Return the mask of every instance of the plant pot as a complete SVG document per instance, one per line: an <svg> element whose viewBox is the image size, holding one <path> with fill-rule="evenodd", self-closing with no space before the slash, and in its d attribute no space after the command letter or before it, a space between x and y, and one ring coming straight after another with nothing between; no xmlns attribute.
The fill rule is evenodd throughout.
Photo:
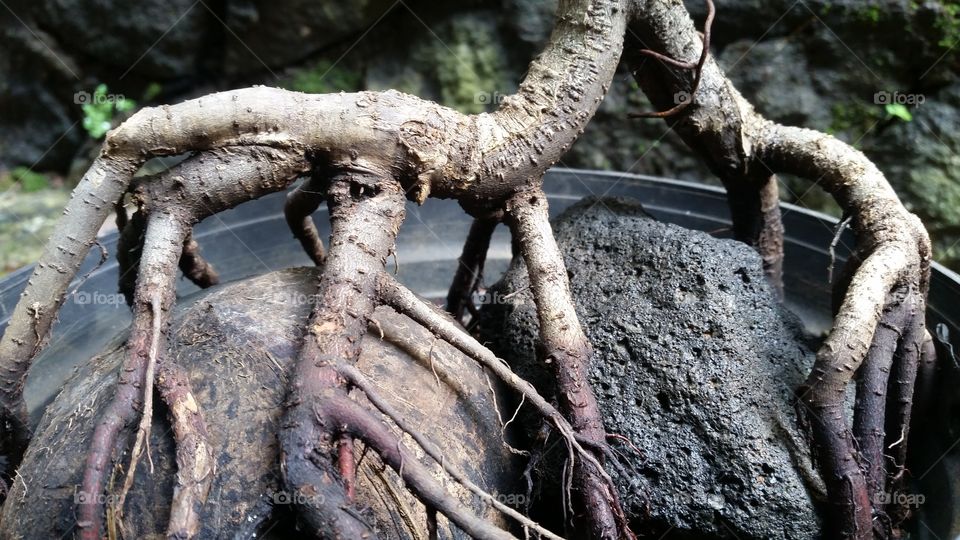
<svg viewBox="0 0 960 540"><path fill-rule="evenodd" d="M957 405L954 391L960 370L948 353L950 337L960 333L960 275L934 264L928 308L928 328L939 337L941 352L935 386L930 390L938 417L916 418L924 427L915 429L911 470L923 503L918 505L918 538L956 537L960 529L960 448L950 416ZM31 371L25 394L29 409L37 417L77 364L95 355L130 322L130 314L117 290L116 231L99 238L111 256L98 268L99 250L92 249L79 274L87 279L75 282L62 309L51 340ZM632 174L555 168L544 182L553 216L586 195L635 197L658 219L721 236L729 236L729 213L723 189L699 184ZM284 193L277 193L207 219L197 227L195 235L205 257L216 267L225 282L292 266L311 264L288 230L282 214ZM407 217L398 239L398 277L416 292L438 300L445 297L470 221L456 202L431 200L421 207L409 203ZM784 203L786 302L813 335L824 335L831 322L828 270L831 263L830 246L838 221L826 215ZM0 332L4 328L32 269L26 267L0 280ZM506 269L511 255L509 236L501 226L492 240L486 272L490 283ZM855 241L849 229L842 234L836 248L835 268L840 268ZM324 207L315 216L322 238L330 235ZM182 298L197 290L188 280L179 280L178 291Z"/></svg>

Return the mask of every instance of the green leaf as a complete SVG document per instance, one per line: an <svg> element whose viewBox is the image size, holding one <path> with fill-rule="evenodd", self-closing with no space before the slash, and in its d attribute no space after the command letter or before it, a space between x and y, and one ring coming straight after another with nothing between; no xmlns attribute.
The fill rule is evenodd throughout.
<svg viewBox="0 0 960 540"><path fill-rule="evenodd" d="M115 107L118 112L125 112L134 109L136 106L136 102L131 99L124 98L119 100L115 102Z"/></svg>
<svg viewBox="0 0 960 540"><path fill-rule="evenodd" d="M142 100L147 102L151 101L161 94L162 90L162 85L156 82L153 82L148 85L143 94Z"/></svg>
<svg viewBox="0 0 960 540"><path fill-rule="evenodd" d="M912 121L913 117L907 107L901 104L893 103L885 104L885 110L889 118L890 117L895 117L908 122Z"/></svg>

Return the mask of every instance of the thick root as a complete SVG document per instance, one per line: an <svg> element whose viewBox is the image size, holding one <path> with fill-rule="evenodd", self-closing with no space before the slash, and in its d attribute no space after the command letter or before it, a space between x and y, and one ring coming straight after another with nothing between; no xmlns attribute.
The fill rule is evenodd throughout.
<svg viewBox="0 0 960 540"><path fill-rule="evenodd" d="M360 339L366 332L375 305L377 277L384 268L404 215L404 195L400 184L367 174L348 173L333 180L328 197L333 231L333 239L320 282L317 307L310 320L307 337L292 377L286 412L280 435L283 457L284 482L291 493L296 495L302 516L318 537L358 538L371 536L373 532L351 507L346 492L346 484L336 463L341 435L357 435L345 431L337 419L339 414L346 414L347 386L335 367L342 364L353 365L359 356Z"/></svg>
<svg viewBox="0 0 960 540"><path fill-rule="evenodd" d="M152 395L144 396L145 389L152 390L152 369L158 356L166 353L166 329L169 324L166 315L172 307L175 295L175 271L186 232L184 219L170 214L156 214L148 221L135 296L133 321L124 364L121 372L115 397L107 412L97 425L84 470L78 507L78 524L81 539L97 540L101 537L103 518L103 495L107 477L112 467L114 450L122 431L126 429L140 411L146 412ZM137 452L145 439L147 423L138 431ZM131 457L130 476L139 456L135 451Z"/></svg>
<svg viewBox="0 0 960 540"><path fill-rule="evenodd" d="M606 447L606 436L599 407L588 379L592 350L577 317L562 256L551 229L546 195L539 189L517 194L507 205L505 219L520 247L522 256L527 266L540 324L540 337L544 361L553 366L557 385L557 396L561 410L570 422L579 439L588 443L592 452ZM572 468L572 484L576 489L586 522L586 532L592 539L632 537L615 489L593 465L575 467L569 463ZM596 452L596 463L603 464L604 453Z"/></svg>

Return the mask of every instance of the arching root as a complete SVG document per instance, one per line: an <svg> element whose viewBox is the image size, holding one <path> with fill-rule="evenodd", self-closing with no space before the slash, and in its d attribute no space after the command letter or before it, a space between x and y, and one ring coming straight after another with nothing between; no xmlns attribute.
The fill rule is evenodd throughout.
<svg viewBox="0 0 960 540"><path fill-rule="evenodd" d="M214 461L202 415L185 376L167 355L166 333L174 300L176 271L186 248L195 257L187 265L209 280L211 272L189 243L190 228L200 219L244 201L250 192L238 178L249 177L253 169L261 179L273 179L261 184L259 189L269 192L289 184L306 166L300 157L274 154L269 177L259 163L265 157L264 150L255 147L237 152L213 152L188 159L170 171L134 184L135 198L141 206L124 228L124 254L140 254L135 258L129 255L123 259L123 266L138 273L133 298L133 324L114 399L96 426L84 470L78 502L78 524L81 538L100 538L103 522L103 506L105 485L120 438L140 412L141 418L126 478L111 514L121 517L123 501L148 434L155 366L157 387L170 412L176 446L178 470L168 533L171 538L190 538L198 532L197 509L205 500L212 478ZM202 189L218 182L223 185L215 202L203 196ZM206 183L183 184L183 177L203 177ZM145 231L142 247L137 245L141 229Z"/></svg>
<svg viewBox="0 0 960 540"><path fill-rule="evenodd" d="M918 218L907 212L881 173L863 154L831 136L814 131L775 124L758 115L724 75L711 57L701 67L699 85L693 88L692 104L668 120L689 146L702 156L727 187L737 237L758 247L770 274L781 254L782 226L775 210L773 173L787 173L811 180L830 193L850 220L858 244L836 286L837 310L833 328L819 352L812 372L798 392L799 410L809 421L833 513L826 532L844 538L867 539L895 534L904 510L874 499L879 495L905 488L903 471L917 366L924 335L923 325L931 255L929 239ZM652 47L664 55L690 63L701 50L701 41L683 5L643 1L630 26L635 40L625 52L634 54L635 66L638 46ZM634 72L639 83L654 104L663 107L676 92L691 92L690 82L665 76L665 71L654 66ZM853 429L847 424L842 396L858 375L858 411ZM884 384L889 391L887 396L878 395ZM893 449L893 459L884 458Z"/></svg>

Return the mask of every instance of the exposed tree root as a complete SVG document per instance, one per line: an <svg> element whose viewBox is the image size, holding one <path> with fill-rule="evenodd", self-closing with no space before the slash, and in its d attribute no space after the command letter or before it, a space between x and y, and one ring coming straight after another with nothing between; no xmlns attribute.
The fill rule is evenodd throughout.
<svg viewBox="0 0 960 540"><path fill-rule="evenodd" d="M371 403L383 414L389 418L403 431L412 437L428 456L438 463L445 472L475 495L488 504L519 522L529 534L530 529L542 537L557 539L561 538L525 516L502 503L498 499L475 484L463 473L445 463L440 449L420 433L397 411L386 401L379 396L373 385L359 370L352 366L344 365L337 370L353 385L360 389ZM437 501L428 500L432 505Z"/></svg>
<svg viewBox="0 0 960 540"><path fill-rule="evenodd" d="M519 193L507 203L505 219L520 246L522 256L527 266L540 324L540 337L544 361L553 366L560 408L581 441L587 441L592 450L606 447L606 436L599 407L589 383L589 371L592 349L581 327L575 311L563 259L550 227L546 195L538 189ZM586 533L592 538L618 538L623 534L632 537L614 487L597 473L602 472L603 453L594 455L601 466L596 471L589 467L573 467L573 481L585 512L591 516Z"/></svg>
<svg viewBox="0 0 960 540"><path fill-rule="evenodd" d="M149 398L144 397L143 388L152 388L152 381L145 380L158 354L164 354L167 321L163 314L171 309L174 299L174 273L185 233L178 219L162 219L148 222L133 309L133 321L125 359L121 372L113 402L96 427L84 471L78 507L78 526L81 538L93 540L100 538L102 527L103 495L107 476L112 468L114 449L121 432L131 424L140 409L149 403ZM135 453L131 458L132 469L138 457ZM138 443L143 443L138 435Z"/></svg>
<svg viewBox="0 0 960 540"><path fill-rule="evenodd" d="M308 335L291 379L291 388L280 436L285 484L301 507L301 515L318 536L334 538L362 538L373 534L368 525L350 510L344 484L333 457L338 455L338 442L343 434L358 435L342 428L337 420L338 415L346 414L347 386L337 370L338 364L354 364L359 356L360 338L365 334L375 306L377 277L384 268L404 215L404 194L400 184L369 172L357 171L343 174L333 180L328 194L332 228L332 241L319 286L318 301L308 327ZM334 399L340 406L331 405Z"/></svg>
<svg viewBox="0 0 960 540"><path fill-rule="evenodd" d="M857 391L853 423L853 435L858 442L869 495L871 501L881 501L886 488L886 462L884 444L885 428L884 424L887 401L887 390L894 354L909 315L908 310L910 306L906 302L902 290L899 296L888 305L874 333L873 341L864 361L862 369L857 378Z"/></svg>
<svg viewBox="0 0 960 540"><path fill-rule="evenodd" d="M318 174L315 174L288 194L284 210L285 217L291 231L315 265L322 266L326 256L324 246L311 216L319 207L324 200L326 191L326 182L322 180Z"/></svg>
<svg viewBox="0 0 960 540"><path fill-rule="evenodd" d="M496 540L514 539L513 535L494 526L470 512L456 499L450 496L443 487L436 482L432 473L418 461L390 431L387 427L354 401L343 395L331 395L315 406L318 421L329 427L348 433L363 441L380 455L381 459L393 469L420 498L432 505L473 538ZM360 536L342 536L342 538L363 538ZM337 510L350 516L354 516L337 507Z"/></svg>
<svg viewBox="0 0 960 540"><path fill-rule="evenodd" d="M449 289L446 301L446 309L457 321L462 323L466 312L473 306L473 296L482 282L483 270L492 235L501 218L500 214L488 217L475 219L472 224L465 242L462 253L458 260L458 266Z"/></svg>
<svg viewBox="0 0 960 540"><path fill-rule="evenodd" d="M489 369L509 387L517 391L553 425L557 428L568 447L570 455L569 467L573 465L578 456L585 463L577 468L577 489L584 493L588 489L600 490L606 504L619 508L613 483L598 458L606 447L605 434L601 434L602 439L598 441L589 437L589 433L578 432L566 419L562 413L551 405L532 385L512 372L509 366L463 330L441 314L438 309L425 303L387 274L382 274L380 291L386 303L425 327L437 336ZM630 534L626 525L616 522L611 534ZM588 521L592 524L597 517L591 512ZM585 389L579 388L581 396ZM598 510L600 515L606 510ZM588 508L587 512L595 511Z"/></svg>
<svg viewBox="0 0 960 540"><path fill-rule="evenodd" d="M890 361L878 357L891 354L891 333L879 326L882 310L891 303L891 295L898 290L911 291L903 307L910 319L903 326L921 325L929 276L930 242L918 219L906 211L881 173L861 153L830 136L808 130L777 125L759 116L726 78L711 58L702 65L700 82L690 106L668 120L685 141L702 156L728 188L735 228L775 238L782 234L765 217L773 207L770 174L787 172L816 182L829 192L851 219L857 236L857 250L848 266L848 277L837 287L842 297L831 333L818 354L814 369L804 386L797 391L802 413L808 413L832 506L838 510L828 529L837 536L864 539L874 537L873 506L868 485L879 484L875 437L894 442L906 431L902 409L909 409L913 389L911 361L898 361L898 352L892 362L905 366L895 399L903 407L886 406L886 433L878 435L878 420L861 418L857 436L852 432L844 417L843 394L856 373L862 369L861 392L867 392L885 376L883 369ZM631 27L638 40L626 49L650 47L670 57L689 62L700 50L700 38L682 6L642 0ZM667 76L655 66L635 72L639 83L655 105L665 105L676 92L691 91L688 81ZM766 262L771 259L763 245L775 246L768 251L776 256L778 241L757 243ZM860 405L876 410L877 398L860 395ZM893 417L897 417L898 433L889 433ZM864 454L858 435L869 436ZM875 342L874 355L861 367Z"/></svg>
<svg viewBox="0 0 960 540"><path fill-rule="evenodd" d="M167 533L168 538L182 540L194 537L199 531L201 525L199 521L200 507L206 502L215 471L216 464L202 412L193 394L186 372L168 357L161 357L158 372L157 386L169 411L176 445L177 476L175 484Z"/></svg>
<svg viewBox="0 0 960 540"><path fill-rule="evenodd" d="M205 260L200 253L200 246L193 238L192 233L188 233L183 245L182 254L179 263L179 268L188 279L201 288L207 288L215 285L219 283L219 276L213 266Z"/></svg>
<svg viewBox="0 0 960 540"><path fill-rule="evenodd" d="M588 377L591 348L576 317L564 264L549 226L541 177L577 138L603 98L615 71L629 20L635 77L660 113L710 166L727 188L736 237L757 247L774 288L782 287L782 234L775 173L789 173L815 181L830 192L851 219L858 241L848 277L838 284L839 305L834 324L798 397L809 419L836 518L829 527L841 537L873 538L875 517L889 518L891 532L906 516L905 508L874 503L877 492L904 487L906 451L918 362L930 353L923 318L929 278L930 244L920 222L906 211L881 173L860 153L826 134L774 124L757 115L708 56L713 2L701 37L680 2L645 0L572 0L560 3L555 29L543 53L532 64L516 95L506 98L495 113L470 116L395 91L315 96L260 87L221 93L167 107L143 109L107 136L102 153L81 181L29 282L0 343L0 398L5 450L15 465L30 435L21 391L31 362L42 347L68 287L111 208L131 192L140 209L123 228L121 267L137 281L120 283L133 306L133 325L114 401L97 426L84 473L78 514L81 538L100 538L105 477L126 444L119 442L149 399L151 365L156 366L161 397L170 408L177 447L178 478L168 535L187 539L197 532L196 514L207 494L214 469L204 423L186 379L166 356L165 337L177 266L202 287L217 280L190 237L191 227L203 218L287 186L308 171L312 177L290 195L285 211L291 229L316 264L324 264L317 305L293 376L281 435L284 480L313 535L356 539L374 532L351 505L351 439L360 438L400 475L425 503L477 538L504 538L507 534L460 508L378 418L348 397L349 384L367 385L350 370L377 302L391 305L494 372L557 427L570 453L567 483L578 505L574 534L600 538L631 537L612 482L603 468L607 439ZM555 366L559 411L462 329L384 274L402 218L404 197L421 203L428 197L454 198L476 219L451 290L450 309L461 317L479 280L490 235L500 213L511 229L515 250L528 267L538 315L544 359ZM134 173L150 157L198 152L165 174L133 180ZM333 233L328 256L310 216L324 199L330 207ZM846 422L843 396L858 375L858 411L852 429ZM402 427L406 422L381 404L378 409ZM637 59L652 57L660 62L640 66ZM144 418L139 431L141 443L150 419ZM429 453L435 449L429 441L417 441ZM511 514L532 531L537 526Z"/></svg>

